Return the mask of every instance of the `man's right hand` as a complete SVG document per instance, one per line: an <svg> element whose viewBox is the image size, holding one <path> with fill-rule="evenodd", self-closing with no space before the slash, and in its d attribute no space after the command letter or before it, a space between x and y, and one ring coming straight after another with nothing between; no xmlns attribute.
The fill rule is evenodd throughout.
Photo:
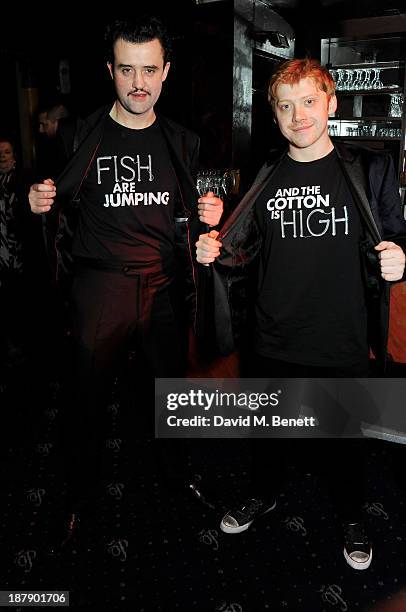
<svg viewBox="0 0 406 612"><path fill-rule="evenodd" d="M213 262L220 254L220 250L222 243L216 239L219 233L218 231L212 230L207 234L203 234L199 236L199 239L196 243L196 248L197 260L198 262L206 265Z"/></svg>
<svg viewBox="0 0 406 612"><path fill-rule="evenodd" d="M49 211L55 200L54 199L56 195L56 188L53 179L47 179L43 181L45 182L32 185L28 195L31 211L36 214L40 214Z"/></svg>

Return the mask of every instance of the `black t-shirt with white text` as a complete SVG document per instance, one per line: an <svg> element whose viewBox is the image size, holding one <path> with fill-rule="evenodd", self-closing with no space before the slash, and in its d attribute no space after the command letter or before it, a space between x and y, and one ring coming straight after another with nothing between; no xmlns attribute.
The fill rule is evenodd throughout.
<svg viewBox="0 0 406 612"><path fill-rule="evenodd" d="M146 128L137 130L123 127L108 116L101 142L88 174L81 188L81 202L79 208L79 224L74 238L73 251L74 256L100 260L110 263L129 264L145 272L152 272L170 268L174 253L174 201L177 191L176 177L164 137L157 122Z"/></svg>
<svg viewBox="0 0 406 612"><path fill-rule="evenodd" d="M256 217L263 236L256 313L255 347L257 352L265 357L307 365L333 367L344 367L366 362L368 356L366 307L359 246L362 230L359 214L334 150L323 158L310 162L298 162L287 156L272 176L255 204Z"/></svg>

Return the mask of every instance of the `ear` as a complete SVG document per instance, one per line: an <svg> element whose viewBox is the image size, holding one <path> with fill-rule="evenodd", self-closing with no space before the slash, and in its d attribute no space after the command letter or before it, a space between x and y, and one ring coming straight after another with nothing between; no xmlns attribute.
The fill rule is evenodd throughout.
<svg viewBox="0 0 406 612"><path fill-rule="evenodd" d="M166 62L166 63L163 70L162 78L162 82L164 82L166 80L170 67L170 62Z"/></svg>
<svg viewBox="0 0 406 612"><path fill-rule="evenodd" d="M335 94L331 96L330 97L328 103L328 113L329 115L333 115L335 112L337 108L337 99Z"/></svg>
<svg viewBox="0 0 406 612"><path fill-rule="evenodd" d="M111 77L113 80L113 66L111 62L107 62L107 66Z"/></svg>

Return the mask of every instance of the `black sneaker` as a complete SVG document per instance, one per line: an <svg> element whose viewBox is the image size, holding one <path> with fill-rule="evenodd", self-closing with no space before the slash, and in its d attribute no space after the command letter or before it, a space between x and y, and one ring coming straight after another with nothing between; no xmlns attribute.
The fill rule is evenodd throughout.
<svg viewBox="0 0 406 612"><path fill-rule="evenodd" d="M368 536L362 523L345 523L343 527L344 531L344 556L347 562L353 569L360 570L366 569L370 566L372 559L372 547Z"/></svg>
<svg viewBox="0 0 406 612"><path fill-rule="evenodd" d="M235 534L240 533L248 529L255 520L269 512L276 507L276 501L269 503L263 501L259 499L249 498L239 506L227 512L220 523L220 527L223 532L231 534Z"/></svg>

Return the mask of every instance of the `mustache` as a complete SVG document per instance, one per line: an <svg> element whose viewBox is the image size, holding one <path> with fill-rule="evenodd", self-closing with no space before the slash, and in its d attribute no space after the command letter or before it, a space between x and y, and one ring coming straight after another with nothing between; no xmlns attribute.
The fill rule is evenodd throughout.
<svg viewBox="0 0 406 612"><path fill-rule="evenodd" d="M128 96L135 94L144 93L142 94L150 95L150 92L146 90L142 89L134 89L128 93Z"/></svg>

